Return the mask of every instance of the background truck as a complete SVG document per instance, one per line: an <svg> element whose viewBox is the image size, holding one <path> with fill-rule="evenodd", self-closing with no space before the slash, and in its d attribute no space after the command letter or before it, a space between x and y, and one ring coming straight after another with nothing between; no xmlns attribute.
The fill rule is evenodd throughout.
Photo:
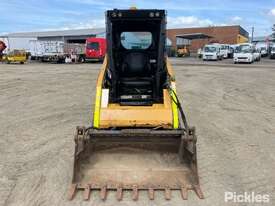
<svg viewBox="0 0 275 206"><path fill-rule="evenodd" d="M209 45L205 45L203 49L202 56L202 57L204 61L207 60L213 60L217 61L218 60L222 60L223 58L223 54L221 52L221 46L218 44L207 44Z"/></svg>
<svg viewBox="0 0 275 206"><path fill-rule="evenodd" d="M39 60L43 62L47 62L64 63L66 58L72 58L72 61L79 62L83 62L85 59L85 44L73 43L65 43L62 41L47 41L31 40L30 43L31 60Z"/></svg>
<svg viewBox="0 0 275 206"><path fill-rule="evenodd" d="M238 63L242 63L240 62L247 63L253 63L255 61L260 61L261 55L259 51L254 47L256 46L250 43L242 43L244 44L239 44L236 48L233 59L235 64Z"/></svg>
<svg viewBox="0 0 275 206"><path fill-rule="evenodd" d="M71 59L73 63L74 62L78 62L83 63L85 60L86 53L85 52L86 47L85 44L77 43L64 43L63 52L64 52L63 55L65 56L64 61L66 57Z"/></svg>
<svg viewBox="0 0 275 206"><path fill-rule="evenodd" d="M86 40L85 57L85 61L95 60L102 61L103 61L106 53L106 39L104 38L99 38L93 37L95 38L87 38Z"/></svg>
<svg viewBox="0 0 275 206"><path fill-rule="evenodd" d="M230 54L230 46L227 44L221 44L221 52L223 56L223 58L229 58Z"/></svg>
<svg viewBox="0 0 275 206"><path fill-rule="evenodd" d="M63 60L63 46L64 46L62 41L44 41L34 40L30 40L30 45L31 59L34 60L39 60L43 62L49 62L54 61L59 62Z"/></svg>

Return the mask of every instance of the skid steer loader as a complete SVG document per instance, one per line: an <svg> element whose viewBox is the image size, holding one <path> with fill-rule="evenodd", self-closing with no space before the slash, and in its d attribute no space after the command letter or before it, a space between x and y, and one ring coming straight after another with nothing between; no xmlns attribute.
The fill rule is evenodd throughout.
<svg viewBox="0 0 275 206"><path fill-rule="evenodd" d="M133 200L138 200L139 191L147 191L149 199L154 199L155 191L162 191L165 199L170 200L172 191L178 191L183 199L187 199L188 191L193 189L200 199L204 197L200 187L197 168L195 128L189 127L176 93L175 78L171 65L165 55L166 29L166 10L139 10L135 9L125 10L114 9L106 11L106 26L107 54L97 79L93 124L89 127L77 127L75 135L75 149L73 178L68 197L72 200L78 190L83 190L83 200L88 200L92 192L98 190L102 200L107 198L108 191L116 191L116 200L122 200L124 191L130 191Z"/></svg>

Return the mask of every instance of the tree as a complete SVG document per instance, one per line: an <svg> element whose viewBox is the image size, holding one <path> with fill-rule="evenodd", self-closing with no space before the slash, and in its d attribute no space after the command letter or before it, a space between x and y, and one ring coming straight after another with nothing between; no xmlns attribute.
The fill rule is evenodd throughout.
<svg viewBox="0 0 275 206"><path fill-rule="evenodd" d="M275 24L274 23L272 29L273 33L272 31L272 37L275 38Z"/></svg>

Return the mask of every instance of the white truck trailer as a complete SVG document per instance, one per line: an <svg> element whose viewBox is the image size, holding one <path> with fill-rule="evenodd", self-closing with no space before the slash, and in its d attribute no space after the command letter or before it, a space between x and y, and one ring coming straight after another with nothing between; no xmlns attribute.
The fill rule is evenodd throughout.
<svg viewBox="0 0 275 206"><path fill-rule="evenodd" d="M85 59L85 44L71 43L65 43L62 41L49 41L31 40L30 43L31 60L38 60L43 62L47 62L64 63L66 58L69 58L76 62L83 62Z"/></svg>

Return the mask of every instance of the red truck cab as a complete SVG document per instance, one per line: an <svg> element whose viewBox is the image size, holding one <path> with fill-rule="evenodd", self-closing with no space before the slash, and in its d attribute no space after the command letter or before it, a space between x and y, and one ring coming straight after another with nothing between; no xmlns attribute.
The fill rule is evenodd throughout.
<svg viewBox="0 0 275 206"><path fill-rule="evenodd" d="M104 38L100 38L95 37L91 38L87 38L86 41L86 46L85 59L86 61L93 60L103 61L106 53L106 39Z"/></svg>

